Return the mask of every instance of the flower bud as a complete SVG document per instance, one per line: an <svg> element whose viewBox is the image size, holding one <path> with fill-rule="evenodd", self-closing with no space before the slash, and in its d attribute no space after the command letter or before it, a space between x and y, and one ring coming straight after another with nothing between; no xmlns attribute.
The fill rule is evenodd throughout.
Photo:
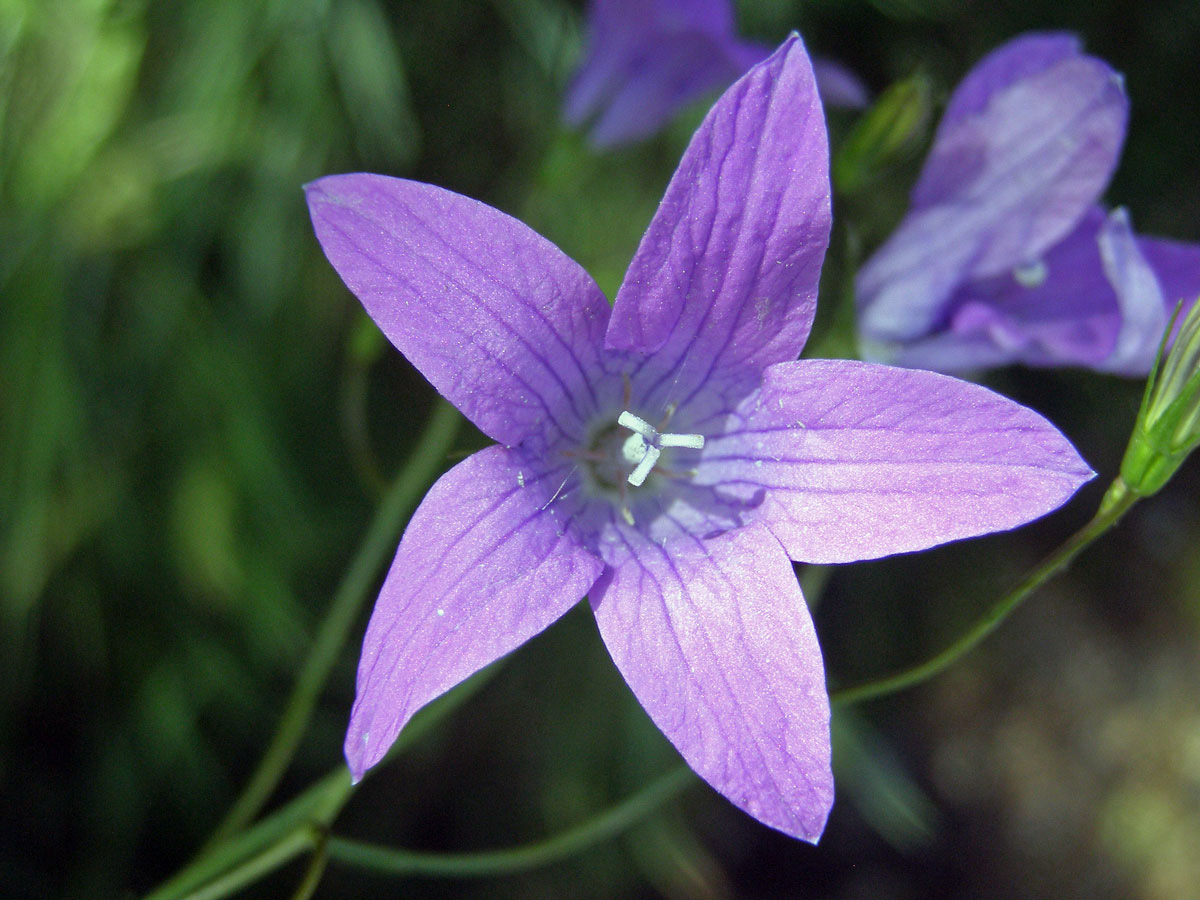
<svg viewBox="0 0 1200 900"><path fill-rule="evenodd" d="M1163 341L1155 367L1150 374L1134 431L1121 466L1121 478L1132 492L1140 496L1149 496L1162 488L1200 441L1200 302L1195 302L1186 314L1170 349L1163 357L1168 338Z"/></svg>
<svg viewBox="0 0 1200 900"><path fill-rule="evenodd" d="M839 192L852 193L862 189L878 179L885 170L909 156L924 138L932 110L931 89L927 78L919 74L892 85L865 114L847 138L833 160L832 179Z"/></svg>

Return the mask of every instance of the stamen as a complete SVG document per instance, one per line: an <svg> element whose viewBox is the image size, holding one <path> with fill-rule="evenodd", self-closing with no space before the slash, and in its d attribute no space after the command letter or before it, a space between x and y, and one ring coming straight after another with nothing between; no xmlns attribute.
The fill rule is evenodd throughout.
<svg viewBox="0 0 1200 900"><path fill-rule="evenodd" d="M632 486L637 487L641 486L659 458L661 451L656 447L651 445L645 447L645 453L635 468L628 477L628 481Z"/></svg>
<svg viewBox="0 0 1200 900"><path fill-rule="evenodd" d="M675 447L695 449L702 449L705 443L705 439L703 435L697 434L677 434L667 433L660 435L658 443L660 447Z"/></svg>
<svg viewBox="0 0 1200 900"><path fill-rule="evenodd" d="M637 416L627 411L623 411L618 418L618 424L640 435L648 441L652 441L657 436L657 432L654 427Z"/></svg>
<svg viewBox="0 0 1200 900"><path fill-rule="evenodd" d="M625 409L618 417L618 424L634 433L622 445L622 455L627 462L636 465L626 480L633 486L637 487L643 484L660 457L662 448L674 447L700 450L704 447L705 437L699 434L686 434L660 433L652 425Z"/></svg>
<svg viewBox="0 0 1200 900"><path fill-rule="evenodd" d="M660 431L666 428L673 416L677 408L677 404L673 401L668 403L665 409L663 418L659 427Z"/></svg>

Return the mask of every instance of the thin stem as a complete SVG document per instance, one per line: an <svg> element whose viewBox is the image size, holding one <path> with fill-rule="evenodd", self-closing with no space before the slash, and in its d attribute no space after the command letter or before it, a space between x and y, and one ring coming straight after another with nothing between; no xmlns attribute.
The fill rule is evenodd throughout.
<svg viewBox="0 0 1200 900"><path fill-rule="evenodd" d="M1069 538L1028 574L1007 594L994 604L970 629L942 651L926 661L892 675L831 693L831 702L835 705L850 705L894 693L923 682L947 668L976 646L1002 623L1028 595L1066 567L1075 556L1110 529L1139 498L1126 490L1119 479L1106 495L1100 509L1086 525Z"/></svg>
<svg viewBox="0 0 1200 900"><path fill-rule="evenodd" d="M186 900L217 900L257 881L264 876L314 846L315 839L310 829L301 829L288 834L284 840L269 846L218 878L186 896Z"/></svg>
<svg viewBox="0 0 1200 900"><path fill-rule="evenodd" d="M331 859L384 874L418 877L466 878L496 876L530 870L568 857L577 852L611 838L634 825L688 785L695 783L695 778L688 766L680 766L615 806L583 823L546 840L518 847L477 853L447 854L425 853L384 847L333 836L328 840L328 851Z"/></svg>
<svg viewBox="0 0 1200 900"><path fill-rule="evenodd" d="M309 900L315 893L328 862L328 832L323 829L315 839L315 850L302 880L293 894L291 900Z"/></svg>
<svg viewBox="0 0 1200 900"><path fill-rule="evenodd" d="M257 815L279 783L298 746L319 696L385 560L395 547L399 533L421 493L441 467L462 420L452 405L438 399L418 444L384 496L358 552L340 584L297 680L274 736L246 787L207 843L206 851L248 825Z"/></svg>
<svg viewBox="0 0 1200 900"><path fill-rule="evenodd" d="M326 833L354 791L345 765L338 767L282 808L203 854L148 896L145 900L193 900L197 893L210 898L220 897L249 883L245 876L260 878L304 850L306 839L313 847L313 834ZM434 725L462 706L501 670L503 663L497 662L477 673L417 713L396 742L385 761L426 734Z"/></svg>
<svg viewBox="0 0 1200 900"><path fill-rule="evenodd" d="M197 897L217 898L259 878L312 845L313 826L323 824L327 827L341 810L353 790L348 769L339 766L281 809L196 860L148 895L144 900L193 900Z"/></svg>
<svg viewBox="0 0 1200 900"><path fill-rule="evenodd" d="M341 402L341 420L350 463L365 487L376 497L383 496L387 483L371 445L366 409L368 393L370 361L363 358L365 354L352 352L347 355L342 381Z"/></svg>

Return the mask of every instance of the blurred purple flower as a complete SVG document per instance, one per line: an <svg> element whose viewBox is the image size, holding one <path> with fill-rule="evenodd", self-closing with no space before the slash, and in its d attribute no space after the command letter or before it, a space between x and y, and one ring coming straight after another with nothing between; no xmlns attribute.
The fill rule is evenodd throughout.
<svg viewBox="0 0 1200 900"><path fill-rule="evenodd" d="M803 44L795 36L728 90L704 120L686 151L611 307L589 276L557 248L512 218L478 202L429 185L369 174L330 176L307 186L315 231L330 261L390 340L482 431L498 442L456 465L431 488L406 530L367 629L345 750L355 779L380 760L414 711L548 626L587 594L603 640L638 700L695 771L738 806L786 834L817 840L833 800L828 703L819 645L789 559L833 563L883 556L1021 524L1058 506L1092 474L1067 441L1038 415L983 388L935 374L846 361L795 361L809 332L830 224L830 191L824 122Z"/></svg>
<svg viewBox="0 0 1200 900"><path fill-rule="evenodd" d="M1030 34L1007 43L980 62L953 94L914 192L911 208L899 227L858 273L859 331L867 358L950 372L1018 363L1043 366L1082 366L1123 374L1144 374L1151 366L1171 310L1180 299L1193 301L1200 292L1200 246L1137 237L1124 210L1106 213L1097 203L1118 161L1127 125L1128 105L1121 77L1100 59L1083 54L1077 38L1067 34Z"/></svg>
<svg viewBox="0 0 1200 900"><path fill-rule="evenodd" d="M730 0L591 0L588 9L588 46L586 56L568 89L564 110L566 121L576 128L590 123L589 138L599 148L635 141L655 133L685 106L723 88L772 52L768 46L738 39ZM849 69L831 61L812 61L821 96L828 105L865 107L868 95L865 85Z"/></svg>

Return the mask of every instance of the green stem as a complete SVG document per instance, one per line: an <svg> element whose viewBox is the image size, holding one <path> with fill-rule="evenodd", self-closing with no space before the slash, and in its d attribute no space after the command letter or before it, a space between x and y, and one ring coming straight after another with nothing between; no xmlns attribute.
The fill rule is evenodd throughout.
<svg viewBox="0 0 1200 900"><path fill-rule="evenodd" d="M566 858L579 851L613 837L636 824L664 802L696 780L688 766L679 766L623 801L591 819L551 838L535 843L513 848L475 853L449 854L424 853L384 847L333 836L328 839L327 849L331 859L384 874L423 877L463 878L496 876L529 870Z"/></svg>
<svg viewBox="0 0 1200 900"><path fill-rule="evenodd" d="M342 425L349 461L361 481L374 497L381 497L386 491L387 483L371 444L366 407L367 403L370 365L377 353L366 352L354 346L347 354L341 382L342 387L340 400ZM382 344L383 338L374 338L371 342L377 341ZM351 341L352 345L362 341Z"/></svg>
<svg viewBox="0 0 1200 900"><path fill-rule="evenodd" d="M421 437L406 463L385 494L357 554L341 582L294 687L275 734L246 787L203 849L212 848L243 828L255 818L277 786L299 744L319 696L387 556L394 550L399 532L423 490L441 468L462 420L455 408L439 398Z"/></svg>
<svg viewBox="0 0 1200 900"><path fill-rule="evenodd" d="M991 634L1019 605L1027 596L1063 569L1084 549L1110 529L1140 499L1125 488L1119 478L1106 495L1100 509L1086 525L1069 538L1028 574L1007 594L994 604L970 629L942 651L926 661L887 677L832 692L830 701L835 705L849 705L895 693L925 681L946 669Z"/></svg>
<svg viewBox="0 0 1200 900"><path fill-rule="evenodd" d="M247 859L240 865L187 896L187 900L217 900L257 881L264 876L314 846L315 838L310 829L301 829L288 834L285 839L266 848L261 852Z"/></svg>
<svg viewBox="0 0 1200 900"><path fill-rule="evenodd" d="M286 805L257 823L203 854L148 896L145 900L195 900L196 895L213 898L221 897L261 877L310 847L317 846L314 835L327 832L354 790L346 766L340 766ZM385 760L417 740L474 696L503 666L498 662L477 673L417 713L403 731Z"/></svg>
<svg viewBox="0 0 1200 900"><path fill-rule="evenodd" d="M223 896L257 879L312 846L314 827L330 824L344 805L353 790L347 768L340 766L281 809L193 862L147 896L145 900L195 900L199 897L214 898Z"/></svg>
<svg viewBox="0 0 1200 900"><path fill-rule="evenodd" d="M315 841L314 853L302 880L293 894L291 900L309 900L315 893L328 862L328 832L322 829Z"/></svg>

